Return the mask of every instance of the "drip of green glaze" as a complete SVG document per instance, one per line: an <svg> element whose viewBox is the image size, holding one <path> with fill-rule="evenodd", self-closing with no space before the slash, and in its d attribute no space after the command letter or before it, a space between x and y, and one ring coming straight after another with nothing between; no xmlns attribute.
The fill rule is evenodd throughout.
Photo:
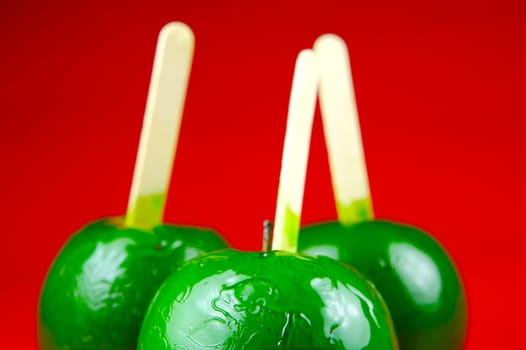
<svg viewBox="0 0 526 350"><path fill-rule="evenodd" d="M125 221L126 226L138 228L147 229L162 223L163 216L166 199L166 192L139 197L131 209L127 213Z"/></svg>
<svg viewBox="0 0 526 350"><path fill-rule="evenodd" d="M282 241L283 246L279 249L288 252L297 252L298 239L300 228L300 215L296 213L287 205L285 210L284 227L284 237Z"/></svg>
<svg viewBox="0 0 526 350"><path fill-rule="evenodd" d="M352 201L350 204L345 204L339 201L336 201L336 207L340 223L346 226L354 224L359 222L371 220L374 217L372 204L371 197L369 196L364 198Z"/></svg>

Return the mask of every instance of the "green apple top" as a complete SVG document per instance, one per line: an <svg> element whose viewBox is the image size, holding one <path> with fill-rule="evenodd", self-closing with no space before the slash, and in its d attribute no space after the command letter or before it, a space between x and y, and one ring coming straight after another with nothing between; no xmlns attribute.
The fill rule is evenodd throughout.
<svg viewBox="0 0 526 350"><path fill-rule="evenodd" d="M197 350L211 349L222 350L248 349L363 350L391 350L398 349L388 310L373 285L349 267L328 258L317 258L282 252L256 253L246 253L233 251L208 254L188 262L170 276L160 289L150 307L143 323L138 344L140 350L167 350L174 349Z"/></svg>

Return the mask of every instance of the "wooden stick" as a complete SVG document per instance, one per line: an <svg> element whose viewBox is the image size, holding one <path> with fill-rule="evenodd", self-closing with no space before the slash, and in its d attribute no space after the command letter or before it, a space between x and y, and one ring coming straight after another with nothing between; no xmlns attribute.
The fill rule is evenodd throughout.
<svg viewBox="0 0 526 350"><path fill-rule="evenodd" d="M339 221L343 224L348 225L373 218L373 212L359 122L352 79L348 52L344 41L336 35L326 34L315 40L314 49L319 58L321 71L320 86L320 105L322 113L325 137L327 145L332 181Z"/></svg>
<svg viewBox="0 0 526 350"><path fill-rule="evenodd" d="M283 152L274 229L271 249L296 252L299 232L308 159L319 77L319 65L317 57L312 50L302 50L297 59L293 80L289 105L287 125Z"/></svg>
<svg viewBox="0 0 526 350"><path fill-rule="evenodd" d="M179 22L168 23L161 31L158 40L140 141L125 221L126 226L148 229L161 223L163 218L165 203L173 165L190 71L192 63L195 42L193 33L187 25Z"/></svg>

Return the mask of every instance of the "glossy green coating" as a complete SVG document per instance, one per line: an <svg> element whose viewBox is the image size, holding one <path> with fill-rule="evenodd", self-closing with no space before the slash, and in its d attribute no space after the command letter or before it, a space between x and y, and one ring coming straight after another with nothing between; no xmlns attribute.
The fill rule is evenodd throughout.
<svg viewBox="0 0 526 350"><path fill-rule="evenodd" d="M345 265L324 257L313 257L283 252L251 253L232 251L223 251L206 255L188 262L168 278L158 292L147 313L141 331L139 342L139 350L201 350L205 349L224 350L248 349L253 350L289 349L304 350L324 349L339 350L385 350L398 349L392 323L386 306L373 286L355 271Z"/></svg>
<svg viewBox="0 0 526 350"><path fill-rule="evenodd" d="M213 231L189 227L169 226L156 226L149 232L122 226L119 220L109 219L92 223L84 228L70 239L57 257L49 272L41 294L39 318L39 341L40 349L52 350L59 349L87 350L92 349L135 349L140 326L148 305L158 288L170 273L186 261L206 252L227 248L226 242Z"/></svg>
<svg viewBox="0 0 526 350"><path fill-rule="evenodd" d="M461 280L452 260L438 242L429 235L416 228L387 221L366 221L349 226L344 226L337 222L324 223L304 228L300 233L299 251L307 254L327 256L354 266L373 282L382 295L388 306L394 321L401 350L462 350L466 331L467 315L465 295Z"/></svg>

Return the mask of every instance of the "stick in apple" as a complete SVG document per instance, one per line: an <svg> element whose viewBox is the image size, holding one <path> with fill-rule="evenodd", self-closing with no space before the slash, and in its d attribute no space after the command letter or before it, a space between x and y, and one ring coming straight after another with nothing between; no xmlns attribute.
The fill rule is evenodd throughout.
<svg viewBox="0 0 526 350"><path fill-rule="evenodd" d="M143 124L135 168L125 221L126 226L142 228L150 228L162 222L165 204L177 143L193 56L195 42L193 33L187 25L179 22L173 22L166 25L160 33L156 51Z"/></svg>
<svg viewBox="0 0 526 350"><path fill-rule="evenodd" d="M272 249L292 252L296 252L300 225L306 174L313 120L314 116L319 78L319 64L315 53L311 50L302 50L298 56L296 63L293 79L289 104L288 116L277 199L277 204L272 243Z"/></svg>
<svg viewBox="0 0 526 350"><path fill-rule="evenodd" d="M360 128L353 86L348 52L344 41L339 37L333 34L325 34L318 38L314 45L314 50L319 57L321 73L320 82L320 104L329 159L333 188L338 216L340 223L347 225L373 218L373 212Z"/></svg>

